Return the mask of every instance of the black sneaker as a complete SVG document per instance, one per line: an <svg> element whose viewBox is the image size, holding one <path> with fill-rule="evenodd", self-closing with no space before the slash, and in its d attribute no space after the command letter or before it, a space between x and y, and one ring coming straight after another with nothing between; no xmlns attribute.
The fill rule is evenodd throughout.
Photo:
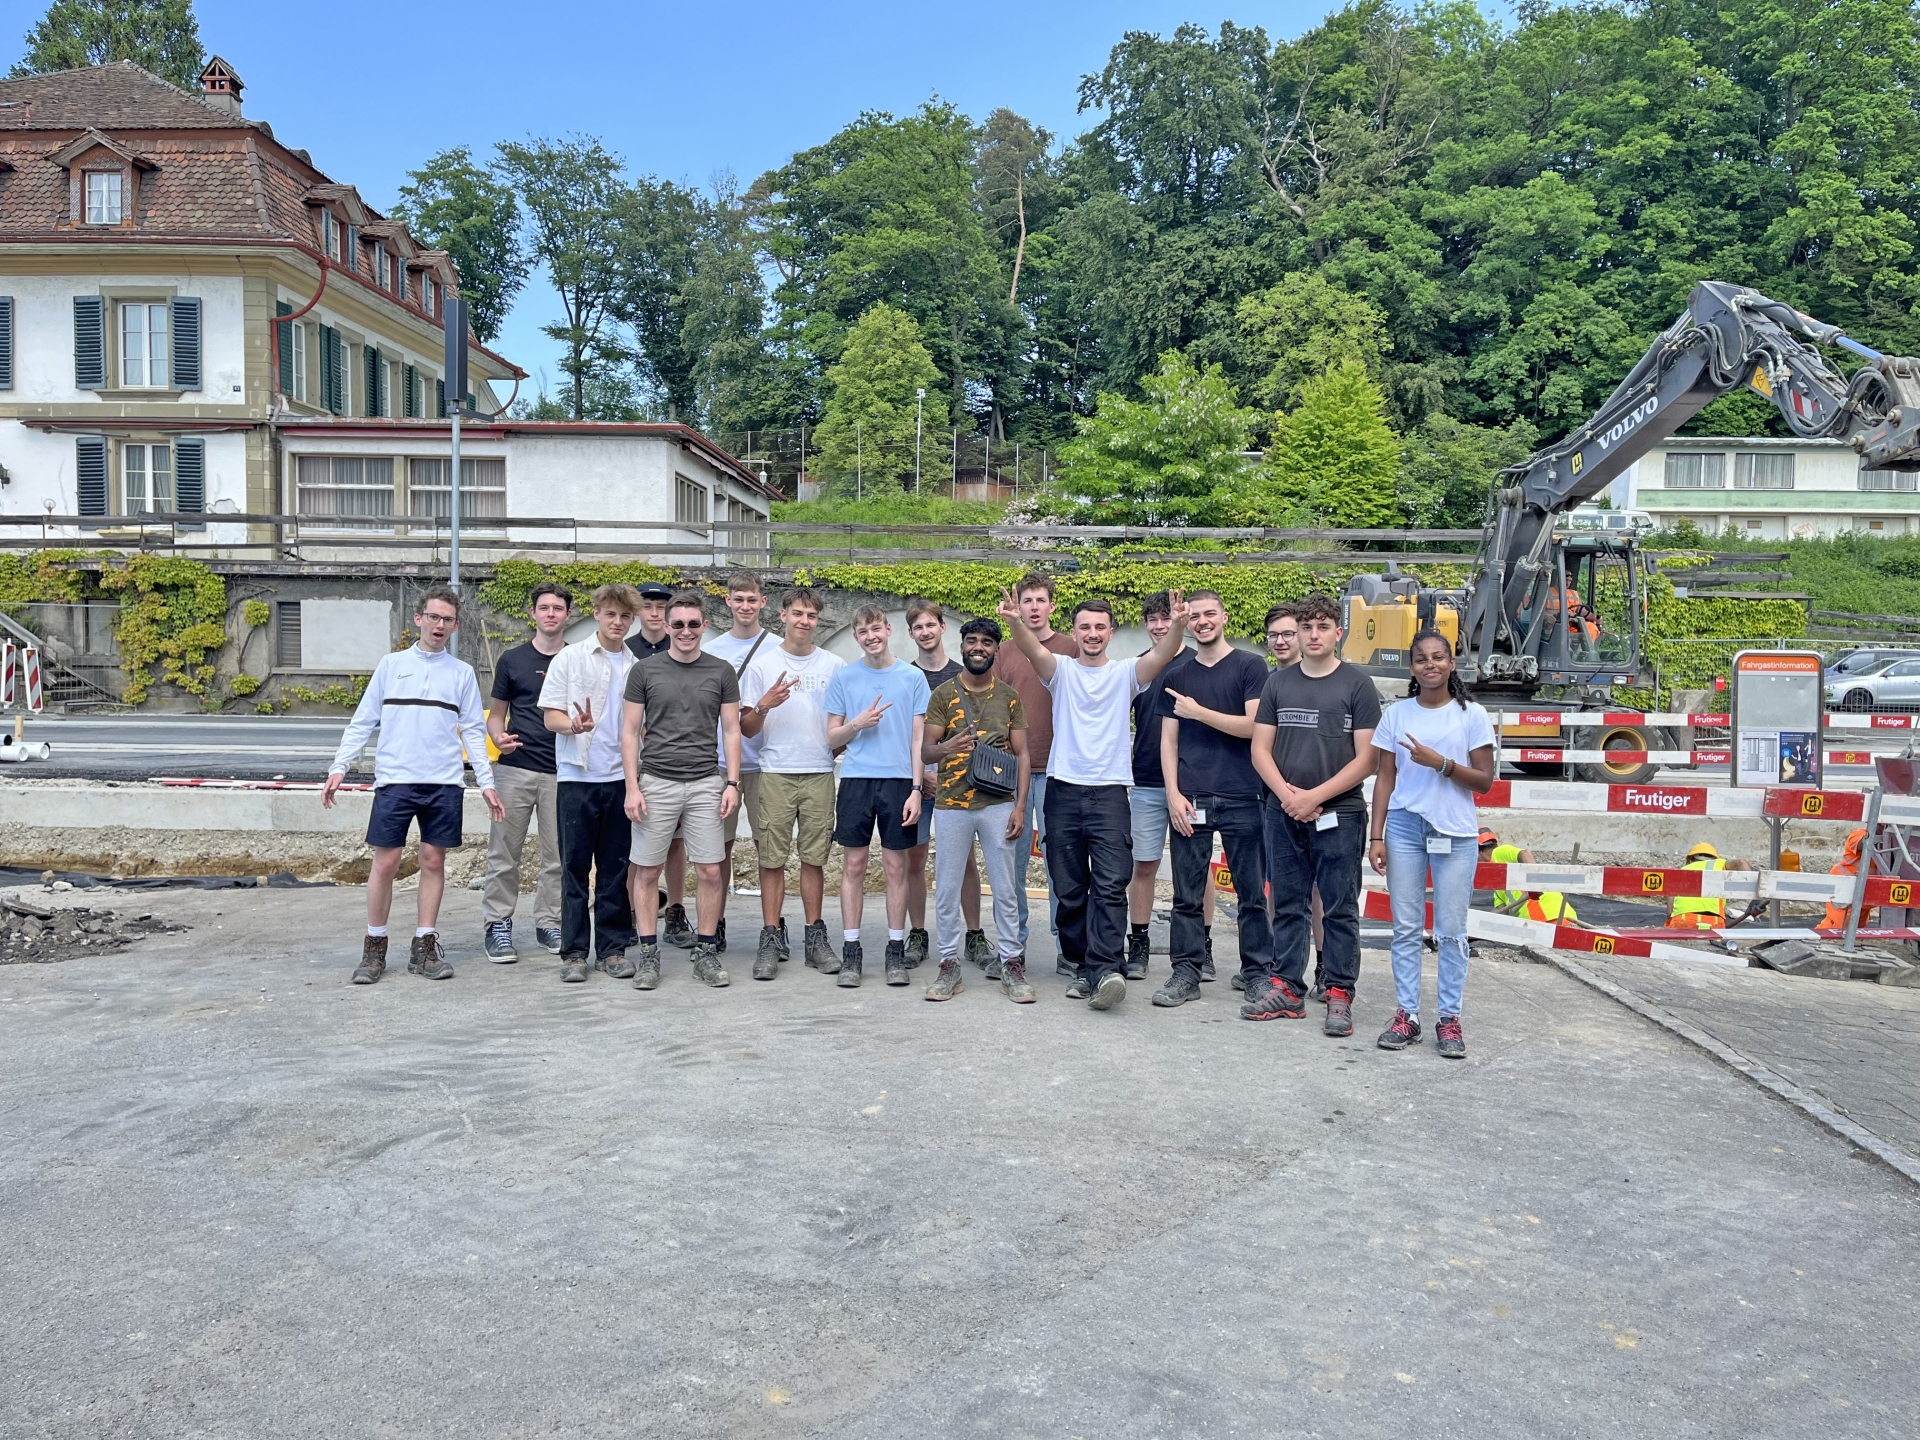
<svg viewBox="0 0 1920 1440"><path fill-rule="evenodd" d="M1189 973L1183 970L1176 970L1163 987L1153 993L1152 1004L1160 1007L1173 1008L1201 997L1200 983Z"/></svg>
<svg viewBox="0 0 1920 1440"><path fill-rule="evenodd" d="M1351 992L1337 986L1328 986L1324 1030L1327 1035L1337 1037L1349 1036L1354 1032L1351 1010Z"/></svg>
<svg viewBox="0 0 1920 1440"><path fill-rule="evenodd" d="M1457 1059L1465 1058L1466 1048L1459 1016L1440 1016L1436 1025L1436 1051L1442 1058Z"/></svg>
<svg viewBox="0 0 1920 1440"><path fill-rule="evenodd" d="M662 918L662 938L664 943L675 948L690 949L694 943L694 935L683 904L669 904Z"/></svg>
<svg viewBox="0 0 1920 1440"><path fill-rule="evenodd" d="M694 947L692 958L693 976L702 983L717 988L729 986L730 978L721 964L716 946L711 942L701 942Z"/></svg>
<svg viewBox="0 0 1920 1440"><path fill-rule="evenodd" d="M559 955L562 946L561 930L557 927L536 927L535 932L536 943L550 954Z"/></svg>
<svg viewBox="0 0 1920 1440"><path fill-rule="evenodd" d="M1086 1000L1091 993L1091 988L1088 982L1075 971L1072 983L1067 987L1066 998L1076 1000Z"/></svg>
<svg viewBox="0 0 1920 1440"><path fill-rule="evenodd" d="M805 958L804 963L809 968L814 968L825 974L834 974L838 972L840 965L833 952L824 920L806 924L803 935Z"/></svg>
<svg viewBox="0 0 1920 1440"><path fill-rule="evenodd" d="M724 953L727 948L727 934L725 917L723 916L716 922L715 933L715 948L717 953Z"/></svg>
<svg viewBox="0 0 1920 1440"><path fill-rule="evenodd" d="M777 927L762 925L757 950L751 973L754 980L773 980L777 975L778 964L782 958L781 933Z"/></svg>
<svg viewBox="0 0 1920 1440"><path fill-rule="evenodd" d="M430 932L425 935L416 936L413 940L408 967L409 972L434 980L452 978L455 972L445 958L440 946L437 932Z"/></svg>
<svg viewBox="0 0 1920 1440"><path fill-rule="evenodd" d="M352 974L351 983L358 985L368 985L377 983L386 968L388 937L382 936L365 935L363 939L363 953L361 961Z"/></svg>
<svg viewBox="0 0 1920 1440"><path fill-rule="evenodd" d="M990 945L983 930L968 930L965 935L963 950L966 960L985 970L993 966L997 958L997 951ZM992 979L999 978L990 973L987 978Z"/></svg>
<svg viewBox="0 0 1920 1440"><path fill-rule="evenodd" d="M1126 994L1126 979L1120 972L1109 972L1102 979L1089 1000L1090 1009L1105 1011L1112 1008L1123 1000Z"/></svg>
<svg viewBox="0 0 1920 1440"><path fill-rule="evenodd" d="M1251 1020L1267 1020L1304 1018L1305 1002L1300 992L1284 979L1270 978L1257 995L1253 995L1240 1009L1241 1018Z"/></svg>
<svg viewBox="0 0 1920 1440"><path fill-rule="evenodd" d="M1063 958L1056 958L1056 974L1063 977L1077 978L1079 972L1077 967Z"/></svg>
<svg viewBox="0 0 1920 1440"><path fill-rule="evenodd" d="M661 977L661 967L659 947L657 943L640 942L638 946L633 984L636 989L653 990L659 985Z"/></svg>
<svg viewBox="0 0 1920 1440"><path fill-rule="evenodd" d="M620 979L630 979L636 974L636 967L623 950L597 958L595 967L613 978Z"/></svg>
<svg viewBox="0 0 1920 1440"><path fill-rule="evenodd" d="M1378 1048L1393 1051L1401 1050L1412 1044L1420 1043L1421 1027L1417 1019L1410 1017L1404 1009L1397 1008L1389 1026L1377 1039Z"/></svg>
<svg viewBox="0 0 1920 1440"><path fill-rule="evenodd" d="M1232 977L1230 984L1232 989L1238 992L1244 992L1246 988L1246 978L1243 972L1236 971Z"/></svg>
<svg viewBox="0 0 1920 1440"><path fill-rule="evenodd" d="M1134 931L1129 934L1127 954L1125 964L1125 978L1132 980L1144 979L1148 973L1150 954L1150 934L1146 931Z"/></svg>
<svg viewBox="0 0 1920 1440"><path fill-rule="evenodd" d="M781 916L777 927L778 935L779 961L784 962L790 958L790 945L785 917Z"/></svg>
<svg viewBox="0 0 1920 1440"><path fill-rule="evenodd" d="M908 969L916 968L927 960L929 954L930 938L926 929L917 927L910 929L905 939L905 958Z"/></svg>
<svg viewBox="0 0 1920 1440"><path fill-rule="evenodd" d="M838 976L838 985L843 988L855 988L861 985L863 961L863 954L860 941L844 942L841 960L836 969Z"/></svg>
<svg viewBox="0 0 1920 1440"><path fill-rule="evenodd" d="M885 949L884 972L885 983L891 986L904 986L910 983L909 971L910 967L905 941L889 940Z"/></svg>
<svg viewBox="0 0 1920 1440"><path fill-rule="evenodd" d="M512 924L510 920L489 922L484 926L485 954L489 961L499 964L515 963L518 957L514 947L512 935Z"/></svg>
<svg viewBox="0 0 1920 1440"><path fill-rule="evenodd" d="M562 983L571 984L583 984L588 980L591 968L590 962L585 955L563 958L559 974Z"/></svg>
<svg viewBox="0 0 1920 1440"><path fill-rule="evenodd" d="M1209 940L1207 949L1200 963L1200 979L1204 982L1211 983L1216 980L1216 971Z"/></svg>

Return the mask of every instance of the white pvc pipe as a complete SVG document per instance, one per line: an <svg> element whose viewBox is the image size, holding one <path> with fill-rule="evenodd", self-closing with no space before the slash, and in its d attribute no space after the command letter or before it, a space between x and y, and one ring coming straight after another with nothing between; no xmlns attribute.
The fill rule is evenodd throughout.
<svg viewBox="0 0 1920 1440"><path fill-rule="evenodd" d="M0 763L23 763L29 760L48 760L51 755L51 747L49 742L14 741L11 736L0 735Z"/></svg>

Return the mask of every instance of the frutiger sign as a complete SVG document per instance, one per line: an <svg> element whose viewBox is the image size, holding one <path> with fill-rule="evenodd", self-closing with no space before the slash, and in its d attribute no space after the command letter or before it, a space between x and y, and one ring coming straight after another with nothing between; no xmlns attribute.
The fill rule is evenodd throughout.
<svg viewBox="0 0 1920 1440"><path fill-rule="evenodd" d="M1623 786L1611 787L1616 802L1608 807L1616 810L1644 813L1679 814L1706 814L1706 794L1702 788Z"/></svg>

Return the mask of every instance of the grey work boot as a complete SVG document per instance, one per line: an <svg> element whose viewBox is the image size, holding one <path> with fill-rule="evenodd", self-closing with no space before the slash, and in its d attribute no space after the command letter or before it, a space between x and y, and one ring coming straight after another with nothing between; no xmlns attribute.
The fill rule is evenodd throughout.
<svg viewBox="0 0 1920 1440"><path fill-rule="evenodd" d="M840 962L833 952L824 919L806 925L803 936L806 967L818 969L822 974L837 974L840 968Z"/></svg>
<svg viewBox="0 0 1920 1440"><path fill-rule="evenodd" d="M905 948L906 964L909 969L916 968L927 960L930 950L930 936L924 928L910 928L905 939Z"/></svg>
<svg viewBox="0 0 1920 1440"><path fill-rule="evenodd" d="M662 925L662 937L665 944L679 949L691 949L696 939L687 917L684 904L669 904L661 917Z"/></svg>
<svg viewBox="0 0 1920 1440"><path fill-rule="evenodd" d="M778 964L782 958L782 936L778 927L763 925L751 973L753 980L773 980L777 975Z"/></svg>
<svg viewBox="0 0 1920 1440"><path fill-rule="evenodd" d="M884 967L885 983L891 986L904 986L910 983L909 971L910 967L905 942L889 940L885 949Z"/></svg>
<svg viewBox="0 0 1920 1440"><path fill-rule="evenodd" d="M358 985L368 985L376 983L381 977L386 967L388 936L365 935L364 939L362 960L352 973L351 983Z"/></svg>
<svg viewBox="0 0 1920 1440"><path fill-rule="evenodd" d="M1096 1010L1107 1010L1112 1008L1124 999L1126 992L1126 982L1124 976L1118 972L1110 972L1101 979L1089 1000L1089 1007Z"/></svg>
<svg viewBox="0 0 1920 1440"><path fill-rule="evenodd" d="M729 986L730 978L722 966L716 946L711 942L700 942L693 948L692 967L695 978L703 983L716 988Z"/></svg>
<svg viewBox="0 0 1920 1440"><path fill-rule="evenodd" d="M933 983L926 992L926 999L930 1001L946 1001L961 993L963 987L958 959L942 959Z"/></svg>
<svg viewBox="0 0 1920 1440"><path fill-rule="evenodd" d="M570 957L563 957L559 974L562 983L571 984L584 984L588 979L592 968L588 957L581 955Z"/></svg>
<svg viewBox="0 0 1920 1440"><path fill-rule="evenodd" d="M658 943L640 942L637 948L635 976L633 981L635 989L652 990L659 985L661 977L661 963Z"/></svg>
<svg viewBox="0 0 1920 1440"><path fill-rule="evenodd" d="M624 951L617 951L597 958L595 967L613 978L620 979L632 978L636 972L636 967Z"/></svg>
<svg viewBox="0 0 1920 1440"><path fill-rule="evenodd" d="M861 944L856 941L844 942L842 957L837 969L839 986L843 988L854 988L860 986L862 977L863 955Z"/></svg>
<svg viewBox="0 0 1920 1440"><path fill-rule="evenodd" d="M1036 995L1033 987L1026 977L1024 954L1004 962L1001 983L1002 993L1014 1003L1025 1004L1035 1003Z"/></svg>
<svg viewBox="0 0 1920 1440"><path fill-rule="evenodd" d="M1152 1004L1159 1007L1173 1008L1201 997L1200 983L1194 974L1184 968L1176 968L1164 986L1154 992L1152 996Z"/></svg>
<svg viewBox="0 0 1920 1440"><path fill-rule="evenodd" d="M452 978L455 973L452 966L446 961L440 946L437 932L430 932L425 935L417 935L412 943L408 968L409 972L434 980Z"/></svg>
<svg viewBox="0 0 1920 1440"><path fill-rule="evenodd" d="M965 933L963 948L964 958L984 970L994 963L997 952L989 942L983 930L970 930ZM988 979L999 978L989 974Z"/></svg>

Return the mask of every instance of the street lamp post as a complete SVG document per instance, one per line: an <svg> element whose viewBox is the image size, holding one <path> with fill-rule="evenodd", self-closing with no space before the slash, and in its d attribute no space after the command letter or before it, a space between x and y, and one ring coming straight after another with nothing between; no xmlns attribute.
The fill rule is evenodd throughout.
<svg viewBox="0 0 1920 1440"><path fill-rule="evenodd" d="M915 493L919 493L921 485L921 470L924 398L927 391L922 387L916 387L916 446Z"/></svg>

